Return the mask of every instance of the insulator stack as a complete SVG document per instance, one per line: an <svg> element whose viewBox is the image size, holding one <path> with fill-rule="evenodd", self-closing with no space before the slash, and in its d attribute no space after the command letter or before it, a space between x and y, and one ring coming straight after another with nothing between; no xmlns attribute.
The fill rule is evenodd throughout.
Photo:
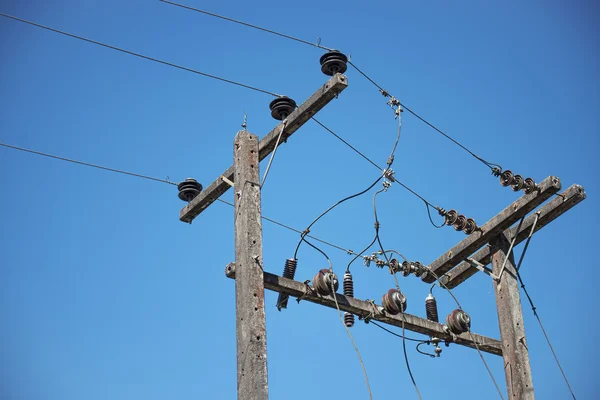
<svg viewBox="0 0 600 400"><path fill-rule="evenodd" d="M333 50L326 53L320 57L321 70L325 75L332 76L338 73L343 74L347 69L347 63L348 59L347 56L340 52L335 50Z"/></svg>
<svg viewBox="0 0 600 400"><path fill-rule="evenodd" d="M392 258L389 262L390 273L394 274L398 272L400 268L400 264L398 260L394 258Z"/></svg>
<svg viewBox="0 0 600 400"><path fill-rule="evenodd" d="M537 187L536 183L532 178L528 178L524 179L521 175L515 175L509 170L505 170L500 176L500 184L503 186L510 186L514 192L515 191L523 190L525 194L529 194L533 192Z"/></svg>
<svg viewBox="0 0 600 400"><path fill-rule="evenodd" d="M297 105L295 101L290 98L286 96L281 96L272 101L269 106L270 108L272 117L277 120L284 120L287 116L293 112Z"/></svg>
<svg viewBox="0 0 600 400"><path fill-rule="evenodd" d="M449 226L453 226L456 231L460 231L462 230L465 234L469 235L475 231L479 228L475 221L472 218L468 218L454 210L450 210L443 213L444 217L444 223Z"/></svg>
<svg viewBox="0 0 600 400"><path fill-rule="evenodd" d="M322 269L313 277L313 286L318 293L325 296L330 295L337 291L339 287L338 279L336 275L328 269Z"/></svg>
<svg viewBox="0 0 600 400"><path fill-rule="evenodd" d="M456 309L447 316L446 321L446 325L449 331L454 334L457 335L467 332L470 328L470 317L467 313L460 309Z"/></svg>
<svg viewBox="0 0 600 400"><path fill-rule="evenodd" d="M399 313L403 313L406 309L407 303L405 295L401 293L398 289L390 289L387 293L383 295L382 300L382 305L385 311L390 314L395 315Z"/></svg>
<svg viewBox="0 0 600 400"><path fill-rule="evenodd" d="M435 299L431 293L426 297L425 303L427 319L434 322L439 322L438 312L436 299Z"/></svg>
<svg viewBox="0 0 600 400"><path fill-rule="evenodd" d="M352 275L348 272L344 274L343 285L343 294L347 297L354 297L354 288ZM345 311L344 316L344 322L347 327L352 327L355 322L355 318L353 314Z"/></svg>
<svg viewBox="0 0 600 400"><path fill-rule="evenodd" d="M195 198L203 189L202 185L192 178L187 178L186 180L178 184L178 191L179 189L178 197L184 201L189 202Z"/></svg>
<svg viewBox="0 0 600 400"><path fill-rule="evenodd" d="M290 279L294 279L295 273L297 266L297 259L287 259L284 266L283 277ZM289 295L283 293L279 293L279 294L276 306L280 312L282 308L287 308L288 301Z"/></svg>

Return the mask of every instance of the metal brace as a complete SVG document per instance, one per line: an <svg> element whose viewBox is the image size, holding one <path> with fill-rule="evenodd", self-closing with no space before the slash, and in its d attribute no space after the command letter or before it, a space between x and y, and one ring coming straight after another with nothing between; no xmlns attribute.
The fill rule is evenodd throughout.
<svg viewBox="0 0 600 400"><path fill-rule="evenodd" d="M468 258L464 261L466 261L472 266L476 268L480 271L486 274L496 280L500 278L494 274L491 269L490 269L481 263L471 258Z"/></svg>
<svg viewBox="0 0 600 400"><path fill-rule="evenodd" d="M297 303L300 303L304 298L314 295L314 290L309 284L310 280L307 280L303 282L305 286L305 290L303 294L296 299Z"/></svg>
<svg viewBox="0 0 600 400"><path fill-rule="evenodd" d="M222 181L226 183L232 187L235 187L234 182L233 182L226 177L224 176L222 176L220 177Z"/></svg>

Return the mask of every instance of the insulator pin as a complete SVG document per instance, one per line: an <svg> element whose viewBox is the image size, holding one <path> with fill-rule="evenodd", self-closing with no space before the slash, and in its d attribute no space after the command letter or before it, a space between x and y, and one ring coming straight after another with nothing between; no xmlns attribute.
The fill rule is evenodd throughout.
<svg viewBox="0 0 600 400"><path fill-rule="evenodd" d="M434 322L439 322L438 312L436 299L435 299L431 293L426 297L425 303L427 319Z"/></svg>
<svg viewBox="0 0 600 400"><path fill-rule="evenodd" d="M344 274L343 285L343 292L346 297L354 297L354 288L352 276L349 272ZM353 314L345 311L344 316L344 322L347 327L352 327L355 322L355 318Z"/></svg>
<svg viewBox="0 0 600 400"><path fill-rule="evenodd" d="M339 284L337 276L332 272L328 269L321 269L314 277L312 282L315 289L320 295L330 295L336 292L339 288Z"/></svg>
<svg viewBox="0 0 600 400"><path fill-rule="evenodd" d="M407 303L405 295L401 293L398 289L390 289L387 293L383 295L382 300L382 305L385 311L390 314L395 315L399 313L403 313L406 309Z"/></svg>
<svg viewBox="0 0 600 400"><path fill-rule="evenodd" d="M295 273L297 266L297 259L287 259L284 266L283 277L290 279L294 279ZM282 308L287 308L288 301L289 295L283 293L279 293L279 294L276 306L280 312Z"/></svg>
<svg viewBox="0 0 600 400"><path fill-rule="evenodd" d="M186 180L178 184L178 191L179 189L178 197L184 201L189 202L195 198L203 189L202 185L192 178L187 178Z"/></svg>
<svg viewBox="0 0 600 400"><path fill-rule="evenodd" d="M446 321L446 325L449 331L454 334L457 335L467 332L470 328L470 317L467 313L460 309L456 309L447 316Z"/></svg>

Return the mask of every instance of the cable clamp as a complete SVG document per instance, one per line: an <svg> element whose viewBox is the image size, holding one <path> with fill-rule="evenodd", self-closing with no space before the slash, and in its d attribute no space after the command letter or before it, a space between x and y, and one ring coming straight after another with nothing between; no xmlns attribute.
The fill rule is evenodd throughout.
<svg viewBox="0 0 600 400"><path fill-rule="evenodd" d="M393 169L389 168L388 168L384 170L382 175L387 179L392 182L394 182L396 181L395 176L394 177L395 172Z"/></svg>
<svg viewBox="0 0 600 400"><path fill-rule="evenodd" d="M306 280L302 283L305 285L305 289L303 294L296 299L297 303L299 303L304 299L309 296L313 296L315 293L314 294L314 290L309 284L310 280Z"/></svg>

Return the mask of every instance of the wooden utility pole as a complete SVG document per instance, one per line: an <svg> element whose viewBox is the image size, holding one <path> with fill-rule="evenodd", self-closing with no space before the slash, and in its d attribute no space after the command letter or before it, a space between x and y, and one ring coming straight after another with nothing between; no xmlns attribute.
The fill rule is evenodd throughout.
<svg viewBox="0 0 600 400"><path fill-rule="evenodd" d="M261 197L259 177L259 154L258 137L245 131L239 131L234 142L234 168L235 184L234 188L235 256L239 277L236 281L236 326L237 348L237 390L239 399L264 400L268 398L266 343L266 326L264 304L264 289L262 263L262 238Z"/></svg>
<svg viewBox="0 0 600 400"><path fill-rule="evenodd" d="M501 234L491 242L492 262L492 271L499 279L494 279L494 283L503 354L508 399L531 400L535 398L534 394L530 363L525 333L519 289L513 255L510 251L510 244L506 235Z"/></svg>

